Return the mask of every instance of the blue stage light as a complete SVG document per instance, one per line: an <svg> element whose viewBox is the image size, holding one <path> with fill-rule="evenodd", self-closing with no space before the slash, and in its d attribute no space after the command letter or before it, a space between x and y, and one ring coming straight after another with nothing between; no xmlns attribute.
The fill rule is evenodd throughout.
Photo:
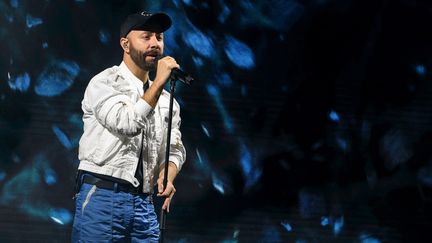
<svg viewBox="0 0 432 243"><path fill-rule="evenodd" d="M43 96L51 97L60 95L66 90L71 87L74 82L80 71L80 67L77 63L73 61L61 60L57 60L46 65L46 66L37 79L35 87L35 91L38 95Z"/></svg>
<svg viewBox="0 0 432 243"><path fill-rule="evenodd" d="M252 51L247 45L235 38L231 36L227 36L226 41L225 52L229 60L236 66L243 69L250 69L254 67L255 65L254 55Z"/></svg>
<svg viewBox="0 0 432 243"><path fill-rule="evenodd" d="M43 24L43 20L40 18L30 16L32 15L27 15L26 20L26 25L28 28L32 28L39 25Z"/></svg>

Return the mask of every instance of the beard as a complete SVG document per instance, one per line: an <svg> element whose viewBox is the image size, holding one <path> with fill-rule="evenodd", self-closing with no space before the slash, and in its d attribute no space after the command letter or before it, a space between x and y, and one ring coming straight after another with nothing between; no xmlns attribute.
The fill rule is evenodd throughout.
<svg viewBox="0 0 432 243"><path fill-rule="evenodd" d="M160 50L152 50L144 52L137 49L133 47L132 43L129 48L130 50L130 56L134 63L143 70L148 71L155 71L157 67L157 63L158 61L162 56ZM146 61L147 56L156 57L151 61Z"/></svg>

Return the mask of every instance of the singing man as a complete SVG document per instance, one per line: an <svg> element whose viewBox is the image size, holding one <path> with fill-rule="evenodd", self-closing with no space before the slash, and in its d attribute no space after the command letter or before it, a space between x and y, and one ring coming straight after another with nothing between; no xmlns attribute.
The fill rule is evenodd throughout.
<svg viewBox="0 0 432 243"><path fill-rule="evenodd" d="M114 66L99 73L91 79L85 91L82 103L84 131L79 144L79 160L75 214L72 232L72 242L157 242L159 238L159 226L153 203L153 189L156 184L158 189L157 196L165 198L162 208L169 213L170 203L175 192L174 180L185 161L186 152L181 139L180 124L180 107L174 100L167 184L165 189L163 185L165 156L169 110L169 93L163 89L173 69L179 68L179 64L171 56L163 56L164 46L164 32L172 26L171 18L166 13L155 13L143 12L129 15L120 27L120 45L123 50L123 60L119 66ZM149 71L155 71L154 81L149 80Z"/></svg>

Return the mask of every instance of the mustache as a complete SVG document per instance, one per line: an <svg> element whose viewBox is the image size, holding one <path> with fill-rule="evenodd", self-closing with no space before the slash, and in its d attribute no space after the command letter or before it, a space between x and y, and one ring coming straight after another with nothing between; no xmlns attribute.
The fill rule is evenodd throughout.
<svg viewBox="0 0 432 243"><path fill-rule="evenodd" d="M162 52L161 54L160 50L149 50L151 51L146 51L142 53L142 56L153 56L157 58L158 59L160 59L162 56Z"/></svg>

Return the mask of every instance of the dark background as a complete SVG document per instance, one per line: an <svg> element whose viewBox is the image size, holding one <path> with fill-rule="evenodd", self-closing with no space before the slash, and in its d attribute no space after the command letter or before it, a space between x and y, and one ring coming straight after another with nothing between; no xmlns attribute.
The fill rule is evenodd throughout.
<svg viewBox="0 0 432 243"><path fill-rule="evenodd" d="M68 242L73 218L73 183L78 162L77 147L82 132L81 101L86 85L93 76L107 67L120 64L122 55L118 37L120 23L128 14L144 10L166 12L174 19L174 26L166 32L165 54L173 56L196 81L190 87L177 83L176 97L181 106L183 140L188 152L187 161L176 181L177 192L168 219L167 241L175 242L426 242L431 240L430 227L432 220L432 85L431 81L432 49L432 2L424 0L265 0L251 1L246 0L98 1L9 0L0 3L0 242Z"/></svg>

